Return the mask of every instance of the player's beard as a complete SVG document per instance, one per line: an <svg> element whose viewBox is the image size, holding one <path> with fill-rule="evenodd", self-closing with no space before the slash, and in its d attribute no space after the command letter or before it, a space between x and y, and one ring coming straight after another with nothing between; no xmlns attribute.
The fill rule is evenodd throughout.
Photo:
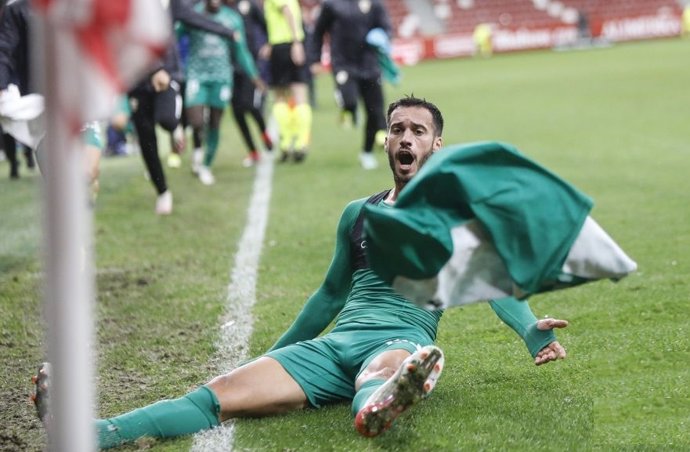
<svg viewBox="0 0 690 452"><path fill-rule="evenodd" d="M389 152L388 155L389 165L393 174L394 180L396 184L400 183L405 184L411 180L419 171L430 157L433 155L434 152L433 147L417 161L416 171L414 173L404 174L400 174L396 169L396 157Z"/></svg>

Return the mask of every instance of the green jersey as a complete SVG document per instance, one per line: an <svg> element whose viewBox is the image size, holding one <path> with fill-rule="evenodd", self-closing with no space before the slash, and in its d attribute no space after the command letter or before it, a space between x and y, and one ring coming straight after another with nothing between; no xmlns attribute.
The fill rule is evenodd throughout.
<svg viewBox="0 0 690 452"><path fill-rule="evenodd" d="M362 258L367 246L362 227L363 221L361 214L363 206L368 203L385 208L394 208L382 200L382 193L369 198L353 201L344 210L337 228L335 252L323 283L309 299L291 326L270 349L275 350L297 342L315 338L335 319L336 325L333 331L367 328L378 325L395 325L412 328L435 340L437 329L443 310L430 311L417 306L396 292L369 268L368 261ZM518 301L512 297L489 302L495 313L523 339L530 353L533 357L544 347L555 340L554 332L537 330L537 320L526 301Z"/></svg>
<svg viewBox="0 0 690 452"><path fill-rule="evenodd" d="M314 338L321 332L337 317L337 329L353 325L408 325L421 330L433 340L436 336L436 331L442 312L425 310L416 306L397 293L364 264L358 264L358 256L366 246L357 228L361 210L367 199L352 201L345 209L338 225L335 252L322 286L310 298L295 322L272 348L272 350L297 341Z"/></svg>
<svg viewBox="0 0 690 452"><path fill-rule="evenodd" d="M176 24L178 35L185 34L189 36L189 51L186 70L187 80L195 80L201 82L223 82L232 83L233 58L250 78L255 78L258 73L254 62L246 43L246 36L242 19L240 15L226 6L221 6L216 13L207 12L204 2L195 5L194 9L225 26L234 30L233 39L228 39L222 36L195 28L187 27L181 23Z"/></svg>

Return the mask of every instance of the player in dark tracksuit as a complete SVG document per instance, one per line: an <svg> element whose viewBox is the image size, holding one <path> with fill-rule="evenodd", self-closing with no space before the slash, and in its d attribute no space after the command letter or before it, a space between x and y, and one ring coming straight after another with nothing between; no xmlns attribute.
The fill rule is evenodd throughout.
<svg viewBox="0 0 690 452"><path fill-rule="evenodd" d="M372 29L380 28L389 34L391 29L390 20L382 3L378 0L325 0L315 24L309 62L314 63L320 62L324 35L329 34L330 41L331 66L336 85L336 94L343 110L350 113L355 121L359 97L363 101L366 114L363 149L360 159L364 169L372 169L378 166L372 153L377 132L385 129L384 102L381 75L376 49L366 43L366 36Z"/></svg>
<svg viewBox="0 0 690 452"><path fill-rule="evenodd" d="M16 1L2 2L2 8L0 24L0 92L6 90L10 84L16 84L22 95L30 93L34 91L30 83L30 70L29 51L28 28L30 9L29 0ZM16 156L16 141L11 135L3 133L2 137L4 150L10 164L10 178L15 179L19 177L19 162ZM27 165L31 168L35 167L32 151L27 148L26 153Z"/></svg>
<svg viewBox="0 0 690 452"><path fill-rule="evenodd" d="M15 82L23 95L34 91L31 85L30 72L28 27L30 12L30 2L23 0L11 1L2 9L2 20L0 24L0 90L5 90L11 82Z"/></svg>
<svg viewBox="0 0 690 452"><path fill-rule="evenodd" d="M273 144L268 133L263 111L266 94L257 88L252 81L238 66L234 65L233 80L234 78L231 106L233 117L240 131L248 152L247 158L242 162L245 167L253 166L259 159L259 153L251 134L246 117L247 113L253 119L261 132L261 137L266 150L272 150ZM247 44L263 80L268 82L268 70L266 60L259 60L259 50L267 41L267 35L266 24L263 11L259 5L253 0L225 0L224 4L238 13L243 19L246 36Z"/></svg>
<svg viewBox="0 0 690 452"><path fill-rule="evenodd" d="M156 213L164 215L172 213L172 195L168 189L163 169L158 152L158 146L155 127L157 123L172 132L178 125L182 109L177 107L177 102L181 102L179 81L182 77L178 52L175 43L171 42L165 55L148 75L142 78L138 84L132 88L128 94L132 104L132 118L138 138L143 158L152 182L158 194ZM234 31L192 10L195 1L183 0L170 0L168 7L168 11L173 22L178 21L189 27L198 28L232 39ZM160 85L160 80L166 80L170 83Z"/></svg>

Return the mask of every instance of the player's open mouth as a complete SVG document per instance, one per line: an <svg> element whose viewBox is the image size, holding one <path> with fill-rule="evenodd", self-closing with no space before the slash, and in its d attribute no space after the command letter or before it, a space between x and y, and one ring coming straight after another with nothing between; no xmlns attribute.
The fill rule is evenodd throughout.
<svg viewBox="0 0 690 452"><path fill-rule="evenodd" d="M408 151L403 150L398 152L397 157L398 162L403 166L410 166L414 162L414 158L413 154Z"/></svg>

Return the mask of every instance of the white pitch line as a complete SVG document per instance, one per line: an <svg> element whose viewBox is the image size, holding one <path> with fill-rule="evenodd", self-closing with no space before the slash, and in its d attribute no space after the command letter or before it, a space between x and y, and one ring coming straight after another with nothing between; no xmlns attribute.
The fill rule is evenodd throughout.
<svg viewBox="0 0 690 452"><path fill-rule="evenodd" d="M248 342L252 332L253 325L252 308L256 300L256 288L259 260L263 244L269 209L273 168L273 159L265 154L257 166L252 195L249 204L247 222L236 253L226 300L226 311L221 322L221 330L217 346L218 350L212 362L218 374L224 374L235 368L238 362L247 358L248 350ZM228 452L233 449L234 423L230 420L219 427L195 435L192 447L192 452Z"/></svg>

